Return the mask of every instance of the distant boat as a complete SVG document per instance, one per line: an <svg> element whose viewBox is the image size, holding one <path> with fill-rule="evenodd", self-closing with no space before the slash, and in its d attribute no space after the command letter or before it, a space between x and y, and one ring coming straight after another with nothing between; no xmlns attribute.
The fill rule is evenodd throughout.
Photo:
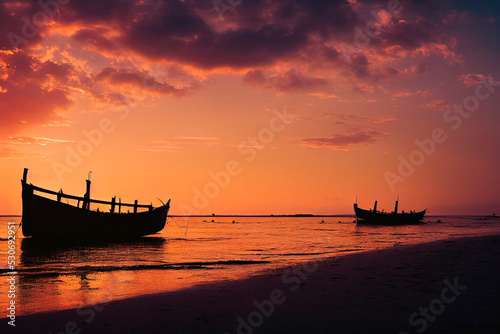
<svg viewBox="0 0 500 334"><path fill-rule="evenodd" d="M86 240L131 239L156 233L162 230L165 225L170 205L170 200L161 206L154 209L152 205L138 205L136 200L134 204L116 202L116 197L112 198L112 202L90 199L90 179L86 180L87 184L86 194L82 197L64 194L61 190L57 192L38 187L27 183L27 175L28 171L25 167L22 182L22 196L23 210L21 223L24 236L40 239ZM91 203L111 205L109 212L94 211L89 209ZM63 198L70 199L78 201L76 206L61 202ZM56 200L51 199L35 194L34 191L56 196ZM133 213L122 213L122 207L128 207L133 208ZM137 212L138 208L147 208L149 211Z"/></svg>
<svg viewBox="0 0 500 334"><path fill-rule="evenodd" d="M390 213L386 213L382 211L377 211L377 201L375 201L374 208L373 210L368 210L362 209L358 207L357 203L354 204L354 209L357 223L366 224L394 225L411 224L419 223L424 217L426 210L418 212L411 211L406 213L404 211L398 214L398 199L395 205L395 210Z"/></svg>

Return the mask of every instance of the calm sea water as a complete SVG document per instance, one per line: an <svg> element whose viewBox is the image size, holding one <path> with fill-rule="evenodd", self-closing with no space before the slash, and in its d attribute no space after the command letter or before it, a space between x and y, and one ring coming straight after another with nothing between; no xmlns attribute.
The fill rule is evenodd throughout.
<svg viewBox="0 0 500 334"><path fill-rule="evenodd" d="M140 242L106 243L87 245L59 246L34 244L32 239L22 237L21 231L16 235L16 264L17 276L16 295L17 315L60 309L71 308L149 293L178 290L202 283L243 278L263 271L306 261L383 248L401 244L412 244L444 239L471 236L479 236L500 233L500 219L486 219L476 216L426 216L427 224L406 226L357 226L351 217L260 217L190 218L188 227L186 218L169 219L166 228L159 234L144 238ZM3 294L0 298L0 309L4 310L8 303L7 226L9 221L20 222L21 217L0 217L0 287Z"/></svg>

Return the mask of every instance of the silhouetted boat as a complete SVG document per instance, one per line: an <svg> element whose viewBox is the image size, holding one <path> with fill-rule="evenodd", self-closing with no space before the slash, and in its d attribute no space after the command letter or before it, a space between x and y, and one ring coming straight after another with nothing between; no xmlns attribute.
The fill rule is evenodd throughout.
<svg viewBox="0 0 500 334"><path fill-rule="evenodd" d="M395 210L390 213L386 213L382 211L377 211L377 201L375 201L374 208L373 210L368 210L362 209L358 207L357 203L354 204L354 210L356 215L356 219L357 223L366 224L396 225L409 224L421 223L421 221L424 217L426 210L418 212L411 211L406 213L404 211L400 213L397 212L398 208L398 199L395 205Z"/></svg>
<svg viewBox="0 0 500 334"><path fill-rule="evenodd" d="M57 192L38 187L27 183L27 170L25 167L22 182L22 201L23 205L22 224L23 236L42 239L87 240L102 240L131 239L156 233L162 230L165 225L170 205L170 200L160 207L154 209L152 205L138 205L136 200L134 204L116 203L116 197L112 198L111 202L90 199L90 180L86 180L87 184L86 194L82 197L63 194L62 190ZM90 203L104 204L112 206L109 212L94 211L90 210ZM34 191L57 196L56 201L33 193ZM76 206L61 202L62 197L78 201ZM121 207L133 207L133 213L121 213ZM137 212L138 208L148 208L146 212ZM118 212L114 211L118 206Z"/></svg>

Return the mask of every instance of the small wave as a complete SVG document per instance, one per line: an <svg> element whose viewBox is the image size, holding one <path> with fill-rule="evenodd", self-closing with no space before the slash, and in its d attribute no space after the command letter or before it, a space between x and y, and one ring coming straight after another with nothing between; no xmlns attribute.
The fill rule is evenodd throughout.
<svg viewBox="0 0 500 334"><path fill-rule="evenodd" d="M298 253L283 253L265 254L268 256L307 256L320 255L336 253L335 251L330 251L326 252L316 252Z"/></svg>
<svg viewBox="0 0 500 334"><path fill-rule="evenodd" d="M91 266L87 265L68 268L36 268L18 269L17 273L32 276L50 276L67 275L102 272L129 271L156 270L165 270L206 269L215 269L215 267L224 266L246 265L263 264L269 263L272 261L256 260L221 260L223 261L203 262L189 262L160 264L139 265L121 266ZM0 269L0 276L5 276L8 270Z"/></svg>
<svg viewBox="0 0 500 334"><path fill-rule="evenodd" d="M181 240L198 241L218 241L225 240L229 240L232 238L222 237L213 237L211 238L203 238L185 239L181 239Z"/></svg>
<svg viewBox="0 0 500 334"><path fill-rule="evenodd" d="M333 228L329 229L325 228L317 228L312 230L319 231L338 231L338 229Z"/></svg>
<svg viewBox="0 0 500 334"><path fill-rule="evenodd" d="M364 249L359 248L361 249L347 249L339 250L336 252L350 252L361 251Z"/></svg>

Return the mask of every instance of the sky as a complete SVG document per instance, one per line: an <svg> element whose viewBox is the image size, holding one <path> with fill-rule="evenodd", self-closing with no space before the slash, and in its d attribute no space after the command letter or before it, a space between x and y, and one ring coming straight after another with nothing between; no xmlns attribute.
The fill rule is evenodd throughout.
<svg viewBox="0 0 500 334"><path fill-rule="evenodd" d="M139 1L129 0L55 0L7 1L0 3L0 214L21 214L21 181L23 168L29 168L28 181L38 186L75 195L84 195L86 180L91 170L92 198L108 200L117 195L124 202L160 203L172 199L171 213L182 215L207 214L352 214L356 198L360 207L370 208L377 199L379 209L392 210L398 195L400 210L428 210L428 214L500 214L500 114L500 5L498 1L296 0Z"/></svg>

